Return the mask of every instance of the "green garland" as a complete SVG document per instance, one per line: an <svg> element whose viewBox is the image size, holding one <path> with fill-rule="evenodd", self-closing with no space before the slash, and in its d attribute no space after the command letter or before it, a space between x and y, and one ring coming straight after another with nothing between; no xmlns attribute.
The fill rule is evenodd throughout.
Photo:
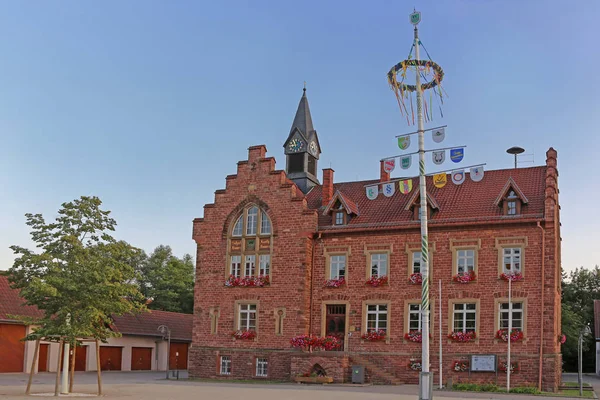
<svg viewBox="0 0 600 400"><path fill-rule="evenodd" d="M421 84L422 91L433 88L439 85L443 78L444 74L443 69L436 63L430 60L420 60L418 61L413 59L411 60L405 60L395 65L387 74L389 83L395 91L399 90L402 92L406 91L413 92L417 90L416 85L405 84L397 81L397 73L400 71L405 71L409 67L416 67L416 66L429 68L433 68L434 72L434 79L428 83Z"/></svg>

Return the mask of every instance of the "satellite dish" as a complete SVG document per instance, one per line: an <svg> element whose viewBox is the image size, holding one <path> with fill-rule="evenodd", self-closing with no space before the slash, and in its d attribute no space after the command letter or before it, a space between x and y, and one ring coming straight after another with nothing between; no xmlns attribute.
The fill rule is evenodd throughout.
<svg viewBox="0 0 600 400"><path fill-rule="evenodd" d="M514 146L510 148L505 151L509 154L515 155L514 156L514 163L516 169L517 167L517 156L525 151L526 150L522 148L517 146Z"/></svg>

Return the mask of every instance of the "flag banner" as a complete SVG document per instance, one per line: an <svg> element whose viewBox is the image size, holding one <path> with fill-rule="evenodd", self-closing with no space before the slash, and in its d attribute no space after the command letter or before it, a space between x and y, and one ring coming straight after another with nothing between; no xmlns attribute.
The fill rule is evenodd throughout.
<svg viewBox="0 0 600 400"><path fill-rule="evenodd" d="M472 181L477 182L481 181L483 179L484 175L484 170L483 166L479 166L477 167L472 167L470 170L470 177Z"/></svg>
<svg viewBox="0 0 600 400"><path fill-rule="evenodd" d="M410 137L411 136L408 135L404 136L398 137L398 147L402 150L406 150L410 145Z"/></svg>
<svg viewBox="0 0 600 400"><path fill-rule="evenodd" d="M435 143L440 143L444 140L445 136L445 130L442 126L442 128L434 129L432 132L432 138Z"/></svg>
<svg viewBox="0 0 600 400"><path fill-rule="evenodd" d="M461 148L450 149L450 159L454 162L456 163L461 162L464 156L464 150L465 149Z"/></svg>
<svg viewBox="0 0 600 400"><path fill-rule="evenodd" d="M433 180L435 187L440 188L441 188L445 186L447 182L447 174L445 173L441 173L433 175Z"/></svg>
<svg viewBox="0 0 600 400"><path fill-rule="evenodd" d="M390 197L394 195L395 191L395 183L391 182L393 183L389 183L383 184L382 190L383 188L383 193L386 197Z"/></svg>
<svg viewBox="0 0 600 400"><path fill-rule="evenodd" d="M412 155L408 155L400 158L401 168L404 169L409 169L412 163Z"/></svg>
<svg viewBox="0 0 600 400"><path fill-rule="evenodd" d="M457 185L461 185L464 182L465 178L465 174L464 170L459 170L457 171L453 171L451 174L452 178L452 182Z"/></svg>
<svg viewBox="0 0 600 400"><path fill-rule="evenodd" d="M387 173L391 173L395 168L395 159L387 159L389 160L384 160L383 164L384 170Z"/></svg>
<svg viewBox="0 0 600 400"><path fill-rule="evenodd" d="M411 192L412 188L412 179L407 179L409 180L403 180L399 181L399 189L402 194L407 194Z"/></svg>
<svg viewBox="0 0 600 400"><path fill-rule="evenodd" d="M378 189L378 185L374 185L366 187L366 193L367 197L369 200L373 200L377 198L379 190Z"/></svg>
<svg viewBox="0 0 600 400"><path fill-rule="evenodd" d="M442 164L445 160L445 151L443 150L441 151L433 151L432 154L432 159L434 163L434 164L438 165Z"/></svg>

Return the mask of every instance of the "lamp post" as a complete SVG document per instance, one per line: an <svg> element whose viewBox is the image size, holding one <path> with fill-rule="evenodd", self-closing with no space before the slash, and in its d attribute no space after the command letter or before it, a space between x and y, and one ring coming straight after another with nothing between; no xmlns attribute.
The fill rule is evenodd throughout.
<svg viewBox="0 0 600 400"><path fill-rule="evenodd" d="M585 334L592 333L588 322L580 331L578 342L578 375L579 393L579 397L583 396L583 388L582 365L582 356L583 338Z"/></svg>
<svg viewBox="0 0 600 400"><path fill-rule="evenodd" d="M163 341L166 337L168 344L166 352L166 378L168 381L169 377L169 366L170 346L171 332L168 326L164 325L160 325L157 330L163 335Z"/></svg>

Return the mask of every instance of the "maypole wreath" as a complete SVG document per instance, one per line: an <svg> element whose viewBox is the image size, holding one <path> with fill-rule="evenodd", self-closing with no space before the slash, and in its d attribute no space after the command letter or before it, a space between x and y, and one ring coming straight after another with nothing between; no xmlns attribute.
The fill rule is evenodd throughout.
<svg viewBox="0 0 600 400"><path fill-rule="evenodd" d="M407 122L410 126L411 122L410 115L412 118L412 124L415 124L415 115L412 98L412 92L416 92L417 88L415 84L404 83L407 76L407 70L411 69L419 73L421 80L421 87L423 95L423 102L425 123L433 119L433 95L440 100L439 108L440 114L443 118L442 108L444 93L441 85L444 75L444 71L438 64L431 60L416 60L411 58L412 54L412 47L408 58L393 66L387 75L388 82L396 97L402 115L406 114ZM405 99L409 99L410 107L410 113L405 103ZM424 92L430 90L428 99ZM421 46L423 42L418 42Z"/></svg>

